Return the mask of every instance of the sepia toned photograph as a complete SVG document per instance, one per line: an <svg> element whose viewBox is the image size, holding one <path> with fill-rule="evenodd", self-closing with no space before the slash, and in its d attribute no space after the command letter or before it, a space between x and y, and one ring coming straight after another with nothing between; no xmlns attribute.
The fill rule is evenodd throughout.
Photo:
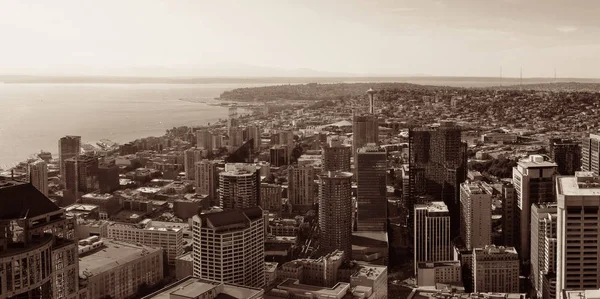
<svg viewBox="0 0 600 299"><path fill-rule="evenodd" d="M600 299L600 0L0 0L0 299Z"/></svg>

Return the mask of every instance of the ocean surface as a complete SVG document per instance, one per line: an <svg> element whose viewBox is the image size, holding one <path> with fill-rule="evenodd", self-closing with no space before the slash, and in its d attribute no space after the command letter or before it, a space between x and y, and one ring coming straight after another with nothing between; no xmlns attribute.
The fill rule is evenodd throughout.
<svg viewBox="0 0 600 299"><path fill-rule="evenodd" d="M50 151L56 159L58 150L58 139L66 135L82 135L82 143L107 139L119 143L123 143L144 137L163 135L167 129L182 125L195 126L227 118L228 110L224 107L179 100L190 99L211 102L224 91L240 87L264 86L269 84L4 84L0 83L0 169L6 169L42 150Z"/></svg>

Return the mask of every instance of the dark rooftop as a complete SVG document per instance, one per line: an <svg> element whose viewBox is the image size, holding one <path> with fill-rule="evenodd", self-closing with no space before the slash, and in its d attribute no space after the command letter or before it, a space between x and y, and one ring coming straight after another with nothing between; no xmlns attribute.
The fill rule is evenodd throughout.
<svg viewBox="0 0 600 299"><path fill-rule="evenodd" d="M214 213L201 214L199 216L203 223L203 225L206 225L208 220L215 227L219 227L248 222L250 220L255 220L262 217L262 209L259 207L251 207L253 208L239 209L233 210Z"/></svg>
<svg viewBox="0 0 600 299"><path fill-rule="evenodd" d="M0 181L0 220L5 219L30 218L53 212L60 210L60 208L31 184L17 181Z"/></svg>

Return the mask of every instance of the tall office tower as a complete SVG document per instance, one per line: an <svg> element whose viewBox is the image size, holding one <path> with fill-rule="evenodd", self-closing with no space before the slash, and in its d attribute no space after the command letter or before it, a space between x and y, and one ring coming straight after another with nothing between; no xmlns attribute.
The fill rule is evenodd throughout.
<svg viewBox="0 0 600 299"><path fill-rule="evenodd" d="M447 206L442 202L430 202L430 203L414 205L414 257L415 273L417 273L417 266L419 262L432 262L452 260L452 255L450 233L450 215Z"/></svg>
<svg viewBox="0 0 600 299"><path fill-rule="evenodd" d="M467 249L470 250L473 248L481 248L492 244L491 235L492 231L491 220L491 208L492 204L491 199L491 195L481 186L481 182L465 182L460 185L460 199L461 203L460 232L461 237Z"/></svg>
<svg viewBox="0 0 600 299"><path fill-rule="evenodd" d="M283 189L281 185L274 184L270 184L262 183L260 189L261 194L260 197L261 201L260 206L263 210L267 210L272 213L279 214L281 213L282 205L282 195Z"/></svg>
<svg viewBox="0 0 600 299"><path fill-rule="evenodd" d="M207 195L212 206L216 206L220 205L218 195L219 177L217 167L218 164L215 161L204 159L196 163L196 176L195 180L196 186L196 194Z"/></svg>
<svg viewBox="0 0 600 299"><path fill-rule="evenodd" d="M387 154L385 150L373 144L369 144L362 148L358 149L357 156L357 201L358 205L357 224L357 230L362 231L380 231L387 232Z"/></svg>
<svg viewBox="0 0 600 299"><path fill-rule="evenodd" d="M600 177L592 172L576 172L574 176L558 177L556 191L558 204L557 217L557 272L556 291L557 297L561 298L562 291L566 289L600 289L600 265L598 256L600 252Z"/></svg>
<svg viewBox="0 0 600 299"><path fill-rule="evenodd" d="M351 172L351 167L352 147L347 145L342 144L340 140L336 139L330 139L327 144L322 147L322 167L323 171L338 171Z"/></svg>
<svg viewBox="0 0 600 299"><path fill-rule="evenodd" d="M275 167L280 167L288 164L289 162L289 156L288 152L291 150L287 146L277 145L270 148L269 155L270 153L269 160L270 164Z"/></svg>
<svg viewBox="0 0 600 299"><path fill-rule="evenodd" d="M243 137L243 128L235 126L236 127L230 127L228 130L228 138L229 136L228 142L228 146L231 147L235 148L240 147L243 143L244 142Z"/></svg>
<svg viewBox="0 0 600 299"><path fill-rule="evenodd" d="M352 140L352 152L354 160L354 163L356 163L356 154L358 149L361 148L370 143L374 143L379 146L379 123L378 119L375 115L367 114L361 115L353 115L352 128L353 135Z"/></svg>
<svg viewBox="0 0 600 299"><path fill-rule="evenodd" d="M75 238L75 220L67 217L64 210L60 208L45 196L31 184L11 181L0 181L0 233L0 278L0 298L78 298L79 286L79 277L78 248Z"/></svg>
<svg viewBox="0 0 600 299"><path fill-rule="evenodd" d="M213 134L212 137L212 144L213 148L217 148L218 149L222 147L223 147L223 136L220 134Z"/></svg>
<svg viewBox="0 0 600 299"><path fill-rule="evenodd" d="M287 146L290 148L294 148L295 141L294 139L294 135L293 131L285 130L281 130L283 131L279 131L279 144L282 145Z"/></svg>
<svg viewBox="0 0 600 299"><path fill-rule="evenodd" d="M200 130L196 131L196 137L197 141L196 143L196 147L200 149L205 149L210 151L214 148L213 141L213 136L211 132L207 130L203 129L204 130Z"/></svg>
<svg viewBox="0 0 600 299"><path fill-rule="evenodd" d="M219 191L220 205L222 209L227 210L255 207L260 203L260 173L258 170L256 165L243 163L227 163L225 166L225 170L219 174Z"/></svg>
<svg viewBox="0 0 600 299"><path fill-rule="evenodd" d="M232 283L252 287L263 287L265 282L265 268L264 264L265 254L264 244L265 240L263 211L258 207L197 215L192 218L193 250L193 277L203 278L221 282Z"/></svg>
<svg viewBox="0 0 600 299"><path fill-rule="evenodd" d="M545 204L532 204L531 209L531 275L532 285L537 294L537 298L542 298L544 287L544 276L549 274L552 275L556 272L556 244L557 222L557 204L553 203Z"/></svg>
<svg viewBox="0 0 600 299"><path fill-rule="evenodd" d="M557 170L560 175L574 175L575 171L579 171L581 167L582 152L581 147L579 143L573 140L564 139L558 138L554 138L549 140L549 152L550 156L557 164Z"/></svg>
<svg viewBox="0 0 600 299"><path fill-rule="evenodd" d="M98 160L97 156L87 155L70 158L65 161L65 185L66 189L63 193L63 200L62 205L65 206L75 203L79 199L81 195L95 191L99 189L98 174Z"/></svg>
<svg viewBox="0 0 600 299"><path fill-rule="evenodd" d="M502 187L502 200L503 198L502 207L503 205L502 214L502 229L503 245L507 247L515 247L518 242L517 238L517 234L518 228L516 224L516 220L519 216L516 201L516 192L513 183L504 183Z"/></svg>
<svg viewBox="0 0 600 299"><path fill-rule="evenodd" d="M589 137L583 138L581 146L581 171L590 171L600 175L600 135L594 134L590 134Z"/></svg>
<svg viewBox="0 0 600 299"><path fill-rule="evenodd" d="M369 113L372 114L374 113L374 95L377 93L371 88L366 92L369 98Z"/></svg>
<svg viewBox="0 0 600 299"><path fill-rule="evenodd" d="M249 126L246 128L247 134L247 140L252 139L253 141L254 148L253 149L254 152L259 152L260 150L262 141L261 140L261 131L259 127L255 125L253 126Z"/></svg>
<svg viewBox="0 0 600 299"><path fill-rule="evenodd" d="M441 122L439 127L428 127L409 129L409 196L407 203L411 219L415 199L423 195L429 195L438 201L444 201L448 207L451 218L451 234L453 238L459 235L460 212L459 203L460 196L459 191L459 185L466 180L467 170L467 152L466 143L461 142L461 129L453 122Z"/></svg>
<svg viewBox="0 0 600 299"><path fill-rule="evenodd" d="M81 136L66 136L59 139L59 159L61 180L65 183L65 178L66 174L65 169L65 160L69 159L79 155L81 148Z"/></svg>
<svg viewBox="0 0 600 299"><path fill-rule="evenodd" d="M288 168L288 199L293 206L312 206L316 201L316 188L315 181L317 173L313 167L308 165L301 166L295 165Z"/></svg>
<svg viewBox="0 0 600 299"><path fill-rule="evenodd" d="M349 261L352 257L352 195L351 188L352 173L338 171L334 172L323 172L318 175L319 179L319 209L318 213L320 232L321 248L326 254L336 250L340 250L344 252L344 259Z"/></svg>
<svg viewBox="0 0 600 299"><path fill-rule="evenodd" d="M48 170L46 162L42 160L38 160L28 165L28 174L29 180L33 186L39 190L43 194L48 197Z"/></svg>
<svg viewBox="0 0 600 299"><path fill-rule="evenodd" d="M535 203L540 204L554 202L555 200L553 193L554 179L556 172L557 165L553 162L545 160L543 156L537 155L532 155L527 158L518 162L516 167L513 167L513 182L516 193L516 201L518 210L517 225L518 229L517 233L519 241L517 245L517 249L523 266L528 265L530 257L531 225L531 205ZM525 272L529 267L524 267ZM528 276L529 273L522 273Z"/></svg>
<svg viewBox="0 0 600 299"><path fill-rule="evenodd" d="M485 292L504 293L519 293L519 274L520 270L519 259L517 252L514 247L497 247L493 245L489 245L482 248L473 248L473 276L474 292L479 293Z"/></svg>
<svg viewBox="0 0 600 299"><path fill-rule="evenodd" d="M239 125L238 115L237 110L237 105L235 104L233 104L229 106L228 111L228 120L227 125L228 130L231 128L238 127Z"/></svg>
<svg viewBox="0 0 600 299"><path fill-rule="evenodd" d="M119 167L114 164L101 164L98 168L98 181L100 192L105 193L112 193L120 188L119 175Z"/></svg>
<svg viewBox="0 0 600 299"><path fill-rule="evenodd" d="M184 167L186 178L186 179L191 180L195 180L196 176L196 169L195 167L196 163L202 160L202 152L200 149L196 148L192 148L185 151L184 152Z"/></svg>

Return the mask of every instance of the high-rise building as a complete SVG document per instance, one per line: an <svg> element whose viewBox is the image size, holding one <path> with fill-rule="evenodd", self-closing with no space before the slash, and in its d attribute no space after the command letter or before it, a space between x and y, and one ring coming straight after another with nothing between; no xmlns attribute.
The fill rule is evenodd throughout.
<svg viewBox="0 0 600 299"><path fill-rule="evenodd" d="M372 114L374 113L374 105L375 107L374 99L374 95L377 93L371 88L366 92L369 98L369 113Z"/></svg>
<svg viewBox="0 0 600 299"><path fill-rule="evenodd" d="M505 293L519 293L519 274L520 270L519 263L519 258L516 250L512 247L497 247L493 245L489 245L482 248L473 248L473 276L474 292L480 293L484 292Z"/></svg>
<svg viewBox="0 0 600 299"><path fill-rule="evenodd" d="M473 248L481 248L492 244L491 235L492 231L491 220L491 208L492 204L491 199L492 196L482 187L481 182L465 182L460 185L460 199L461 203L460 232L461 237L465 245L466 249L470 250Z"/></svg>
<svg viewBox="0 0 600 299"><path fill-rule="evenodd" d="M196 163L196 177L195 181L196 185L196 194L207 195L212 206L220 205L218 194L219 178L217 166L218 165L215 161L204 159Z"/></svg>
<svg viewBox="0 0 600 299"><path fill-rule="evenodd" d="M228 146L234 149L238 148L242 145L244 141L243 136L243 128L237 126L233 126L228 129Z"/></svg>
<svg viewBox="0 0 600 299"><path fill-rule="evenodd" d="M387 231L387 154L385 150L373 144L369 144L366 146L358 149L357 156L356 168L357 178L357 201L358 205L357 224L358 231Z"/></svg>
<svg viewBox="0 0 600 299"><path fill-rule="evenodd" d="M365 114L361 115L353 115L352 126L353 137L352 138L352 154L354 158L354 163L356 163L356 154L358 149L361 148L370 143L375 143L373 144L379 145L379 122L378 118L374 115L370 114Z"/></svg>
<svg viewBox="0 0 600 299"><path fill-rule="evenodd" d="M213 134L212 137L212 142L213 148L219 149L219 148L223 147L223 136L220 134Z"/></svg>
<svg viewBox="0 0 600 299"><path fill-rule="evenodd" d="M289 161L289 156L288 152L291 150L287 147L289 146L276 145L272 147L271 148L269 152L270 154L270 161L269 159L270 164L274 167L280 167L286 165L288 165Z"/></svg>
<svg viewBox="0 0 600 299"><path fill-rule="evenodd" d="M60 208L31 184L11 181L0 181L0 238L0 298L78 298L79 286L79 275L78 248L75 239L75 220L67 217L64 210Z"/></svg>
<svg viewBox="0 0 600 299"><path fill-rule="evenodd" d="M274 184L270 184L262 183L260 189L261 194L260 197L261 202L260 206L263 210L267 210L272 213L279 214L282 208L282 195L283 189L281 185Z"/></svg>
<svg viewBox="0 0 600 299"><path fill-rule="evenodd" d="M442 202L430 202L430 203L414 205L414 256L415 274L417 271L417 265L421 262L435 262L452 260L452 255L450 233L450 216L447 206Z"/></svg>
<svg viewBox="0 0 600 299"><path fill-rule="evenodd" d="M556 272L556 254L557 212L557 207L556 203L533 204L531 208L531 274L532 285L537 294L537 298L543 298L544 282L544 276L549 275L554 276ZM550 280L555 280L555 277L549 277Z"/></svg>
<svg viewBox="0 0 600 299"><path fill-rule="evenodd" d="M222 209L227 210L256 207L260 204L260 172L255 164L239 163L227 163L225 166L225 170L219 174L219 191L220 205Z"/></svg>
<svg viewBox="0 0 600 299"><path fill-rule="evenodd" d="M196 140L197 138L196 146L197 148L211 151L211 150L216 147L213 145L213 136L211 132L207 130L200 130L196 131Z"/></svg>
<svg viewBox="0 0 600 299"><path fill-rule="evenodd" d="M202 160L202 150L201 150L197 148L193 148L186 150L184 153L184 168L186 176L186 179L191 180L195 180L196 176L196 166L195 168L196 163Z"/></svg>
<svg viewBox="0 0 600 299"><path fill-rule="evenodd" d="M437 201L444 201L448 207L452 220L451 233L454 238L459 234L460 213L459 202L460 198L459 185L466 180L467 172L467 144L461 141L461 129L453 122L446 121L435 127L414 128L409 130L409 196L406 202L410 213L412 214L416 198L425 195L431 196Z"/></svg>
<svg viewBox="0 0 600 299"><path fill-rule="evenodd" d="M265 240L263 211L260 207L246 208L221 212L196 215L192 218L193 248L193 277L208 279L220 282L231 283L252 287L264 287L265 278L265 253L264 244Z"/></svg>
<svg viewBox="0 0 600 299"><path fill-rule="evenodd" d="M98 167L99 163L97 157L92 155L86 155L82 156L78 156L65 160L65 185L66 189L63 193L63 206L69 205L74 203L79 199L81 195L95 191L99 189L98 176Z"/></svg>
<svg viewBox="0 0 600 299"><path fill-rule="evenodd" d="M556 293L560 299L563 290L572 289L600 289L600 264L598 255L600 251L600 177L592 172L576 172L574 176L558 177L556 186L557 204L557 270Z"/></svg>
<svg viewBox="0 0 600 299"><path fill-rule="evenodd" d="M583 138L581 146L581 170L593 172L600 175L600 135L594 134L590 134L589 137Z"/></svg>
<svg viewBox="0 0 600 299"><path fill-rule="evenodd" d="M310 206L316 203L316 188L315 179L317 174L315 170L312 166L307 165L301 166L295 165L288 168L288 198L291 204L295 206Z"/></svg>
<svg viewBox="0 0 600 299"><path fill-rule="evenodd" d="M502 200L503 198L502 207L502 232L503 242L504 246L509 247L515 247L518 242L517 238L517 234L518 228L516 224L516 220L519 215L517 206L516 201L516 192L514 187L512 183L504 183L502 187Z"/></svg>
<svg viewBox="0 0 600 299"><path fill-rule="evenodd" d="M119 177L119 167L114 164L100 164L98 167L98 178L99 188L101 193L112 193L120 188Z"/></svg>
<svg viewBox="0 0 600 299"><path fill-rule="evenodd" d="M42 160L38 160L28 165L28 174L29 180L33 186L39 190L43 194L48 197L48 168L46 163Z"/></svg>
<svg viewBox="0 0 600 299"><path fill-rule="evenodd" d="M351 186L352 173L346 172L323 172L318 175L319 179L319 211L318 215L321 234L321 248L326 254L336 250L340 250L344 252L344 259L349 260L352 258L352 197Z"/></svg>
<svg viewBox="0 0 600 299"><path fill-rule="evenodd" d="M246 126L247 138L248 140L252 139L253 141L254 148L253 149L254 152L259 152L260 150L262 141L261 140L261 131L259 127L257 126L248 126L247 128Z"/></svg>
<svg viewBox="0 0 600 299"><path fill-rule="evenodd" d="M581 167L582 152L581 147L579 143L573 140L564 139L558 138L553 138L549 140L549 152L551 159L557 163L557 172L561 175L574 175L575 171L579 171Z"/></svg>
<svg viewBox="0 0 600 299"><path fill-rule="evenodd" d="M347 145L343 145L340 141L335 139L331 139L327 144L322 147L322 167L323 171L338 171L351 172L351 167L352 147Z"/></svg>
<svg viewBox="0 0 600 299"><path fill-rule="evenodd" d="M66 136L59 139L59 159L61 179L64 183L66 174L65 167L65 160L69 159L79 155L81 150L81 136Z"/></svg>
<svg viewBox="0 0 600 299"><path fill-rule="evenodd" d="M538 155L531 155L526 159L519 161L513 169L513 182L516 193L516 200L519 217L517 217L518 237L517 249L523 266L529 264L530 254L531 228L531 205L535 203L540 204L554 202L555 200L553 192L554 178L557 166L556 163L549 161L542 156ZM529 275L528 272L523 274Z"/></svg>
<svg viewBox="0 0 600 299"><path fill-rule="evenodd" d="M285 130L281 130L283 131L279 131L279 144L282 145L287 146L290 148L294 148L295 141L294 139L294 135L293 131Z"/></svg>

